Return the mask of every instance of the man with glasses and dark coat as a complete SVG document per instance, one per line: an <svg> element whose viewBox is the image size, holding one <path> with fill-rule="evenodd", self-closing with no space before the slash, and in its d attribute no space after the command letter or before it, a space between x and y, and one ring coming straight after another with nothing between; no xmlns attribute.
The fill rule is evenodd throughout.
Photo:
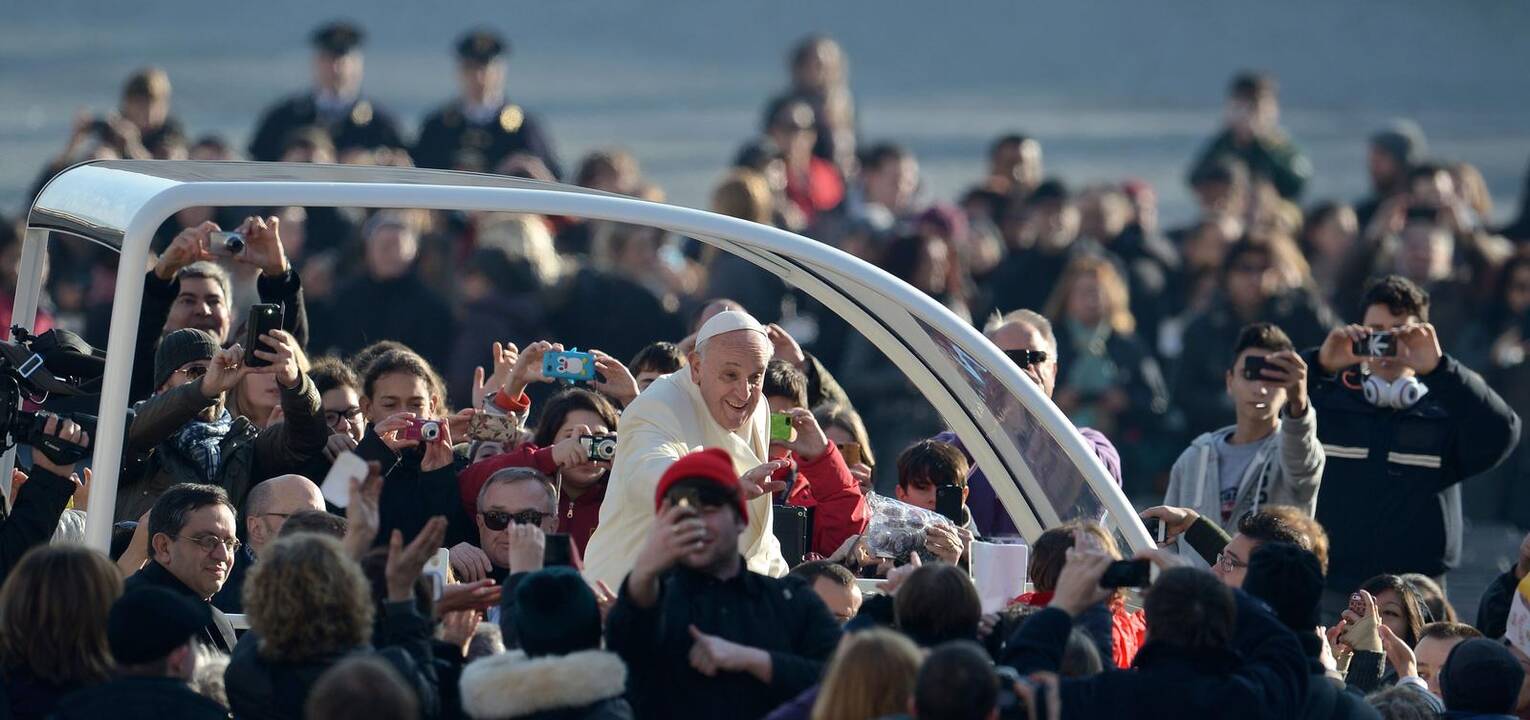
<svg viewBox="0 0 1530 720"><path fill-rule="evenodd" d="M149 561L125 582L125 592L131 592L141 587L161 587L208 604L226 582L242 544L236 537L235 510L225 490L215 485L183 483L168 488L155 503L148 517ZM198 638L225 653L231 652L236 640L233 628L221 610L211 607L211 620L199 633Z"/></svg>

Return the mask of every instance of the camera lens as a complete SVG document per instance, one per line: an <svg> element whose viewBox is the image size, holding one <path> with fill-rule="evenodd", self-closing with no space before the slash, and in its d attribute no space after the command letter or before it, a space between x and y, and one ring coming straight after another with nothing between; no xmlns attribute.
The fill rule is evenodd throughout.
<svg viewBox="0 0 1530 720"><path fill-rule="evenodd" d="M245 248L246 242L242 236L235 234L228 237L225 243L226 248L230 254L240 254Z"/></svg>
<svg viewBox="0 0 1530 720"><path fill-rule="evenodd" d="M426 423L421 426L420 435L422 439L429 441L434 441L440 437L441 432L439 423Z"/></svg>

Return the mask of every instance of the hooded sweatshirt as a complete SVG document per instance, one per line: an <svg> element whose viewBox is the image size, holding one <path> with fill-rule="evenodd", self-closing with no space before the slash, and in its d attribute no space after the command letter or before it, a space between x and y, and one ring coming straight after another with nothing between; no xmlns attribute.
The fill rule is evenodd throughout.
<svg viewBox="0 0 1530 720"><path fill-rule="evenodd" d="M1324 449L1317 438L1317 419L1315 410L1310 406L1301 418L1282 415L1276 432L1251 444L1257 446L1235 485L1229 512L1224 514L1222 466L1222 454L1249 450L1249 445L1229 446L1227 441L1237 427L1231 426L1198 436L1173 465L1164 505L1191 508L1232 534L1240 517L1265 505L1293 505L1313 515L1325 461Z"/></svg>

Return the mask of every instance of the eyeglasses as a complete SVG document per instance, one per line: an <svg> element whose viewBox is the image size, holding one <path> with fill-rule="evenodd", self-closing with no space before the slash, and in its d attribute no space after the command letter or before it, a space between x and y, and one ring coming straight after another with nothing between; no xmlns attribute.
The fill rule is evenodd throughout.
<svg viewBox="0 0 1530 720"><path fill-rule="evenodd" d="M1247 563L1238 559L1230 553L1224 551L1218 554L1216 561L1216 565L1220 567L1224 572L1232 572L1239 569L1248 567Z"/></svg>
<svg viewBox="0 0 1530 720"><path fill-rule="evenodd" d="M200 535L196 536L183 538L200 547L204 552L211 553L221 546L231 555L237 552L243 544L236 538L230 538L226 540L210 535ZM170 536L174 539L181 539L181 536Z"/></svg>
<svg viewBox="0 0 1530 720"><path fill-rule="evenodd" d="M182 374L186 377L188 381L194 381L206 375L208 367L204 365L195 365L188 367L179 369L174 372Z"/></svg>
<svg viewBox="0 0 1530 720"><path fill-rule="evenodd" d="M1003 350L1004 354L1022 369L1035 365L1039 365L1046 362L1048 355L1045 351L1040 350L1020 349L1014 350Z"/></svg>
<svg viewBox="0 0 1530 720"><path fill-rule="evenodd" d="M517 524L540 526L544 519L555 514L532 509L528 509L512 513L501 511L483 511L479 513L483 520L485 526L492 531L503 531L513 522Z"/></svg>
<svg viewBox="0 0 1530 720"><path fill-rule="evenodd" d="M338 429L342 419L352 425L356 425L361 415L361 409L355 406L351 406L339 411L327 410L324 411L325 420L328 426L332 429Z"/></svg>

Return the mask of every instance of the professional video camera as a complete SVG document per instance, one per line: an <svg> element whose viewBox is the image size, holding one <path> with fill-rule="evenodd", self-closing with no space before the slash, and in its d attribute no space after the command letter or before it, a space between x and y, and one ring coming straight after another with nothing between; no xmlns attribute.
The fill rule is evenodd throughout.
<svg viewBox="0 0 1530 720"><path fill-rule="evenodd" d="M22 443L30 445L59 465L77 462L86 456L86 448L43 433L46 417L24 408L24 400L41 405L52 395L77 396L98 393L104 366L104 353L91 347L72 331L54 329L36 336L18 326L12 328L12 342L0 341L0 453ZM85 414L59 413L61 417L72 420L92 434L95 430L96 418Z"/></svg>

